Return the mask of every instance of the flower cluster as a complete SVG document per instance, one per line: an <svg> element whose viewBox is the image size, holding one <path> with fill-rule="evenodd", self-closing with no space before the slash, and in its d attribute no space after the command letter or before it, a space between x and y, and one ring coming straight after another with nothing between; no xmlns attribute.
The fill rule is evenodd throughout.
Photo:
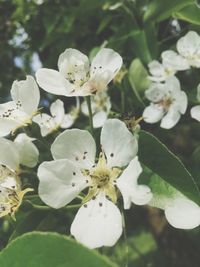
<svg viewBox="0 0 200 267"><path fill-rule="evenodd" d="M111 107L111 99L108 93L108 85L115 78L117 83L121 83L126 71L116 79L122 65L122 59L120 55L111 49L105 48L101 49L90 63L88 57L79 51L71 48L65 50L58 58L58 71L44 68L40 69L36 72L36 81L31 75L22 81L14 81L11 90L12 101L0 105L0 148L4 152L0 154L0 217L10 214L13 217L21 204L25 193L32 191L32 188L24 188L21 176L24 167L29 168L34 168L40 160L37 172L39 182L38 193L42 201L49 206L56 209L62 208L70 203L81 199L80 207L71 225L71 233L76 240L91 248L97 248L103 246L113 246L121 236L123 229L123 223L120 205L122 198L124 209L130 209L131 205L149 205L164 210L168 222L176 228L191 229L200 225L200 207L194 202L177 190L164 183L161 185L170 192L166 195L157 192L153 185L143 183L140 179L143 169L138 156L138 135L136 129L140 118L132 123L128 120L122 121L116 118L109 118ZM145 109L142 116L147 123L155 123L161 120L161 127L169 129L176 125L180 118L186 111L188 102L186 93L181 89L179 80L174 76L177 71L183 71L193 67L200 68L200 38L195 32L189 32L186 36L181 38L177 44L177 53L173 51L165 51L162 55L162 64L157 61L152 61L149 65L152 83L145 93L146 98L152 102ZM52 144L48 144L53 160L41 160L37 146L32 142L37 141L24 133L18 134L14 141L7 139L16 133L32 129L35 123L39 125L43 142L50 133L54 137L55 130L59 132ZM59 99L50 104L50 113L45 113L39 108L40 94L37 82L42 89L52 94L69 97L76 97L76 106L70 107L68 112L65 111L64 102ZM79 118L81 112L86 116L90 116L91 126L91 133L86 129L71 128ZM200 106L194 106L191 111L191 116L200 121ZM95 129L102 127L100 135L100 147L94 138L92 125ZM200 100L200 90L198 86L198 100ZM82 101L82 96L87 98Z"/></svg>
<svg viewBox="0 0 200 267"><path fill-rule="evenodd" d="M184 71L188 70L192 68L200 68L200 36L196 32L190 31L183 37L179 39L176 46L177 52L170 50L164 51L161 55L162 63L156 60L150 62L148 66L150 74L149 79L153 82L150 87L145 93L146 98L151 102L149 106L145 108L143 113L144 121L148 123L155 123L161 120L161 124L160 125L162 128L169 129L173 127L177 124L180 119L181 115L185 113L187 108L188 102L186 93L183 91L181 91L180 82L174 75L179 71ZM198 120L200 115L199 106L191 108L191 116Z"/></svg>

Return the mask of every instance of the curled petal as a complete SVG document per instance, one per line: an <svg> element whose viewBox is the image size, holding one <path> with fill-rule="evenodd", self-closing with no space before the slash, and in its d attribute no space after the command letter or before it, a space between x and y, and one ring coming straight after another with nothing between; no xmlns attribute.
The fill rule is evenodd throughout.
<svg viewBox="0 0 200 267"><path fill-rule="evenodd" d="M144 205L148 203L151 199L152 198L152 194L150 188L147 186L138 184L138 179L142 171L142 169L137 157L135 157L129 164L127 168L123 171L122 175L117 179L117 186L119 189L123 197L124 203L124 209L129 209L132 203L139 205Z"/></svg>

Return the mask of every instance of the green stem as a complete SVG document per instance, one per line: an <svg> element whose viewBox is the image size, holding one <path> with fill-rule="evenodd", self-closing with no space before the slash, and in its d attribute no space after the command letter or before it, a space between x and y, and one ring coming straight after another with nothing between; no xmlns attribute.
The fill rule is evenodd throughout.
<svg viewBox="0 0 200 267"><path fill-rule="evenodd" d="M90 96L86 96L85 100L86 98L87 108L88 106L89 119L90 129L92 136L94 133L93 120L92 109L91 104L91 100Z"/></svg>
<svg viewBox="0 0 200 267"><path fill-rule="evenodd" d="M125 219L124 213L122 210L122 220L123 232L125 244L125 256L126 258L125 267L128 267L129 261L129 247L128 243L126 230Z"/></svg>
<svg viewBox="0 0 200 267"><path fill-rule="evenodd" d="M125 110L125 95L124 88L121 87L120 89L121 93L121 113L124 114Z"/></svg>
<svg viewBox="0 0 200 267"><path fill-rule="evenodd" d="M32 206L34 209L41 210L45 211L52 210L52 208L48 206L44 206L32 204ZM82 205L80 204L75 204L73 205L69 205L62 208L62 209L66 209L65 210L78 208Z"/></svg>

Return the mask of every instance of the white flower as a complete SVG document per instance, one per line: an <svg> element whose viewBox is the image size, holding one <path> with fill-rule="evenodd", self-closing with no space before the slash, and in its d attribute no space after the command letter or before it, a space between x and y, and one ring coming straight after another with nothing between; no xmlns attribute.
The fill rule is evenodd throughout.
<svg viewBox="0 0 200 267"><path fill-rule="evenodd" d="M124 200L124 208L129 209L132 202L139 205L143 205L150 201L151 197L150 189L144 185L138 185L137 180L142 170L139 162L136 156L138 148L136 137L129 132L124 123L116 119L110 119L105 122L101 132L101 144L102 150L97 163L95 163L96 149L95 141L88 131L76 129L66 130L56 138L51 148L54 161L45 162L40 165L38 170L39 184L39 194L41 198L45 203L54 208L60 208L71 202L83 189L89 188L88 193L83 201L84 205L79 210L71 226L71 233L78 241L91 248L114 245L121 235L122 231L122 218L119 210L116 205L118 194L120 191Z"/></svg>
<svg viewBox="0 0 200 267"><path fill-rule="evenodd" d="M179 55L175 52L171 50L166 50L168 51L164 51L161 55L162 59L162 63L156 60L154 60L148 64L149 70L152 76L149 76L149 79L155 82L160 82L165 81L168 77L173 76L174 76L177 71L180 71L189 69L189 66L186 59Z"/></svg>
<svg viewBox="0 0 200 267"><path fill-rule="evenodd" d="M155 196L153 192L153 196L149 204L151 206L156 207L164 210L165 214L167 220L173 227L183 229L192 229L199 226L200 224L200 207L194 202L175 189L168 189L167 190L168 186L164 186L166 187L166 189L162 190L167 192L168 190L173 191L168 195L170 196L159 194L155 194Z"/></svg>
<svg viewBox="0 0 200 267"><path fill-rule="evenodd" d="M33 117L33 121L37 123L40 127L42 136L46 136L60 128L64 129L69 128L73 125L78 116L79 110L79 100L77 100L77 105L69 113L65 114L64 104L61 100L57 99L56 101L52 103L50 107L50 111L51 115L44 113L37 114L37 115Z"/></svg>
<svg viewBox="0 0 200 267"><path fill-rule="evenodd" d="M11 133L14 133L18 128L26 126L32 122L32 118L37 112L40 96L39 89L33 77L31 76L27 76L26 80L20 81L14 81L12 85L11 94L13 101L8 102L0 105L0 137L5 136Z"/></svg>
<svg viewBox="0 0 200 267"><path fill-rule="evenodd" d="M110 111L111 107L110 97L108 96L107 91L103 91L98 93L94 96L91 97L91 105L93 116L93 122L94 128L102 127L105 122L106 121ZM87 103L85 100L81 105L81 109L83 113L87 116L89 116L88 107L87 108Z"/></svg>
<svg viewBox="0 0 200 267"><path fill-rule="evenodd" d="M155 123L161 120L161 124L160 125L162 128L169 129L175 126L179 120L182 114L186 112L188 100L187 102L187 96L184 91L181 91L179 80L174 76L168 78L165 83L153 83L150 87L145 93L147 99L151 101L150 105L144 109L143 116L145 122L150 123Z"/></svg>
<svg viewBox="0 0 200 267"><path fill-rule="evenodd" d="M71 96L82 96L91 95L102 90L106 89L106 87L115 76L121 67L122 65L122 59L120 55L112 50L113 49L105 48L101 49L93 59L90 66L89 58L78 50L69 48L64 51L59 57L58 62L58 67L59 71L43 68L36 72L36 77L37 81L41 88L50 93L58 95Z"/></svg>
<svg viewBox="0 0 200 267"><path fill-rule="evenodd" d="M177 45L177 50L181 56L185 58L190 66L198 68L200 67L200 37L197 33L193 31L189 31L186 35L178 40Z"/></svg>
<svg viewBox="0 0 200 267"><path fill-rule="evenodd" d="M191 117L199 121L200 121L200 105L198 105L193 107L192 108L190 112L191 114ZM197 99L199 103L200 101L200 83L197 88Z"/></svg>
<svg viewBox="0 0 200 267"><path fill-rule="evenodd" d="M12 217L18 209L21 204L24 194L33 190L31 188L27 188L22 191L22 186L19 175L20 175L20 164L29 167L34 167L37 162L39 153L37 149L33 143L32 143L30 138L24 134L19 134L16 138L14 142L0 137L0 145L2 153L0 153L0 217L10 214Z"/></svg>

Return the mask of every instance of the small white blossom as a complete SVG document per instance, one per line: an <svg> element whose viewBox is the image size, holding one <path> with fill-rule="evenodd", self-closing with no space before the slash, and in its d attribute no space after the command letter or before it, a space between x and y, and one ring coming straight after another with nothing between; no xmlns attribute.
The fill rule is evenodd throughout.
<svg viewBox="0 0 200 267"><path fill-rule="evenodd" d="M191 112L190 110L191 116L191 117L197 120L198 121L200 121L200 105L199 105L192 107ZM197 99L199 103L200 101L200 83L197 88Z"/></svg>
<svg viewBox="0 0 200 267"><path fill-rule="evenodd" d="M41 88L48 92L56 95L73 96L85 96L95 94L95 93L106 89L106 87L115 76L120 69L122 65L122 59L120 55L116 52L111 49L107 48L101 49L93 59L90 66L90 63L88 57L79 51L75 49L69 48L64 51L59 57L58 62L58 67L59 71L43 68L36 72L36 77L37 81Z"/></svg>
<svg viewBox="0 0 200 267"><path fill-rule="evenodd" d="M178 40L177 45L177 50L182 57L187 60L189 66L193 67L200 68L200 37L197 33L193 31L189 31L186 35Z"/></svg>
<svg viewBox="0 0 200 267"><path fill-rule="evenodd" d="M8 214L14 217L15 212L16 212L21 204L24 195L28 192L33 191L30 187L22 190L22 185L20 179L20 164L29 167L34 167L37 162L39 153L37 149L33 143L32 143L30 138L24 134L19 134L16 138L14 142L0 137L0 146L3 153L0 153L0 218Z"/></svg>
<svg viewBox="0 0 200 267"><path fill-rule="evenodd" d="M165 51L161 54L162 62L161 64L158 60L154 60L148 64L149 70L149 71L152 76L149 76L149 79L155 82L160 82L165 81L168 77L173 76L175 75L177 71L181 71L189 69L189 66L186 59L179 55L175 52L171 50L166 50L168 51Z"/></svg>
<svg viewBox="0 0 200 267"><path fill-rule="evenodd" d="M120 191L124 200L124 208L129 209L132 203L143 205L149 202L152 196L149 187L138 184L138 178L142 170L139 162L136 156L138 148L137 139L126 127L126 124L116 119L110 119L105 122L101 132L101 143L102 151L97 162L95 161L96 155L96 145L94 140L88 131L76 129L66 130L57 137L51 148L54 161L45 162L40 165L38 170L39 184L39 194L41 198L45 203L54 208L61 208L76 198L81 191L88 188L88 195L83 199L83 204L76 215L71 227L71 233L78 241L91 248L106 246L113 246L122 234L122 217L116 203Z"/></svg>
<svg viewBox="0 0 200 267"><path fill-rule="evenodd" d="M77 98L77 103L76 107L73 107L71 111L69 113L65 114L64 104L61 100L57 99L56 101L52 103L50 107L50 111L51 115L44 113L37 114L37 115L33 117L33 121L37 123L40 127L42 136L46 136L50 134L60 128L64 129L69 128L73 125L78 116L79 112L79 101Z"/></svg>
<svg viewBox="0 0 200 267"><path fill-rule="evenodd" d="M27 76L26 80L20 81L14 81L12 85L11 92L11 96L13 100L3 104L0 104L0 137L5 136L11 133L14 133L18 128L26 126L32 122L32 118L37 112L40 96L39 89L33 77L31 76Z"/></svg>
<svg viewBox="0 0 200 267"><path fill-rule="evenodd" d="M186 93L183 91L181 91L179 80L174 76L168 78L165 83L153 83L150 87L145 93L147 99L151 101L150 105L144 109L143 116L145 122L150 123L155 123L161 120L161 124L160 125L162 128L169 129L175 126L179 120L182 114L186 112L188 102Z"/></svg>
<svg viewBox="0 0 200 267"><path fill-rule="evenodd" d="M102 127L105 122L106 121L110 111L111 107L111 103L110 98L107 93L107 91L103 91L98 93L94 96L91 97L91 105L93 116L93 122L94 128ZM87 104L85 100L81 105L81 110L86 116L90 116L89 115Z"/></svg>

